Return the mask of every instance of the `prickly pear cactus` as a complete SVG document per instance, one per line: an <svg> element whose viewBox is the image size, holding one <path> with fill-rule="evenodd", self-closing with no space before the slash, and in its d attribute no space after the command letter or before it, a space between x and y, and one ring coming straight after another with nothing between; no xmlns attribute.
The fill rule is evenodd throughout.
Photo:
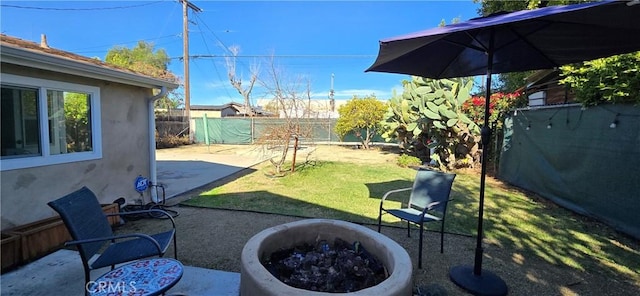
<svg viewBox="0 0 640 296"><path fill-rule="evenodd" d="M470 98L470 92L473 86L473 80L462 78L436 80L413 76L411 81L403 81L404 90L401 95L394 94L390 101L388 110L383 121L382 137L388 141L397 140L404 148L414 151L418 148L435 148L435 155L428 155L444 169L452 169L458 166L471 166L478 161L477 156L479 137L479 127L462 112L462 104Z"/></svg>

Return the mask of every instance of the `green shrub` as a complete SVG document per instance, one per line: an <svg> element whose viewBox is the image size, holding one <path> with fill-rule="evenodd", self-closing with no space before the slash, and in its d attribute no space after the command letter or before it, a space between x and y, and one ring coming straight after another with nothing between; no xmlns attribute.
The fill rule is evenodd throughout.
<svg viewBox="0 0 640 296"><path fill-rule="evenodd" d="M576 92L576 100L584 106L593 106L601 104L640 104L640 51L638 52L608 57L585 62L580 65L567 65L561 67L563 79L559 81L562 84L567 84Z"/></svg>
<svg viewBox="0 0 640 296"><path fill-rule="evenodd" d="M402 154L402 155L398 157L397 162L398 166L403 167L418 166L422 164L420 159L417 157L405 154Z"/></svg>

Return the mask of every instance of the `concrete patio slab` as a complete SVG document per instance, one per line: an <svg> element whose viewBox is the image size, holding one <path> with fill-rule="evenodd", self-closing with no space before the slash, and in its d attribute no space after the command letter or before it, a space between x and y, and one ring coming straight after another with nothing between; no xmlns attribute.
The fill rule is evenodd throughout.
<svg viewBox="0 0 640 296"><path fill-rule="evenodd" d="M59 295L83 295L84 275L82 264L77 251L62 249L15 270L2 275L0 279L0 294L9 296L18 295L40 296ZM194 296L205 295L235 296L239 295L240 274L236 273L201 268L189 266L185 266L183 277L178 284L168 291L165 295L178 294ZM109 267L92 271L92 279L100 275L107 272Z"/></svg>
<svg viewBox="0 0 640 296"><path fill-rule="evenodd" d="M159 183L164 185L167 199L171 198L191 190L197 189L203 186L253 166L266 160L267 156L251 145L217 145L213 146L199 145L189 145L189 146L167 149L160 149L156 151L157 178Z"/></svg>

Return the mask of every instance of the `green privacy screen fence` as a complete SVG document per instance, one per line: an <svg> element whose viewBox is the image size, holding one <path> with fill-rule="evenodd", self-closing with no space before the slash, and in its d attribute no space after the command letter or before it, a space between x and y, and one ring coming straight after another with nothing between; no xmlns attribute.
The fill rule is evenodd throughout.
<svg viewBox="0 0 640 296"><path fill-rule="evenodd" d="M198 143L207 143L207 138L209 143L214 144L251 144L261 137L268 126L284 124L286 119L272 118L252 118L240 117L206 118L206 125L203 117L193 119L195 123L194 130L194 140ZM360 142L354 135L346 135L342 141L334 131L336 123L336 119L300 119L300 123L303 129L311 128L313 137L305 139L306 141L321 142ZM385 142L378 134L373 140L373 142Z"/></svg>
<svg viewBox="0 0 640 296"><path fill-rule="evenodd" d="M579 106L533 110L520 110L505 120L505 133L501 155L499 174L500 178L514 185L536 193L576 212L594 217L636 238L640 237L640 107L628 105L606 105L584 109Z"/></svg>

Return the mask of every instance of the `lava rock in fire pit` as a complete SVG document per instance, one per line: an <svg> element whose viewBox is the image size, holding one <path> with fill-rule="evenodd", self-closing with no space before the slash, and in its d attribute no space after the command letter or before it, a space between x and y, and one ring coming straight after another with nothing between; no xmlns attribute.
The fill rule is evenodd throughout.
<svg viewBox="0 0 640 296"><path fill-rule="evenodd" d="M332 246L325 241L320 241L315 247L307 243L288 249L284 249L274 252L263 264L274 276L287 285L298 288L312 291L336 293L346 293L361 290L378 284L387 278L388 274L384 266L357 241L351 244L337 237Z"/></svg>

